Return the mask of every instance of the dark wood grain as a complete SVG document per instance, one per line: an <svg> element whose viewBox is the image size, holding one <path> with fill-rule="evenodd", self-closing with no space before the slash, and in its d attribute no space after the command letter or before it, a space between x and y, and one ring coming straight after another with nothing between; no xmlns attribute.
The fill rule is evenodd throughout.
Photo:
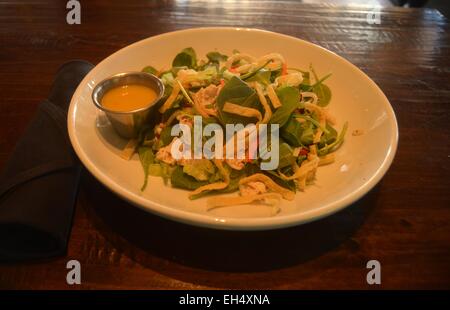
<svg viewBox="0 0 450 310"><path fill-rule="evenodd" d="M438 11L391 8L382 9L381 25L366 24L367 8L308 5L293 1L249 1L238 3L191 1L82 1L82 24L70 26L65 23L65 1L1 1L0 9L0 167L4 164L14 145L34 113L38 103L47 96L54 73L62 63L77 57L96 63L118 49L143 38L173 30L204 26L233 26L262 28L306 39L338 53L359 67L378 83L394 107L400 127L399 149L392 167L379 185L358 203L333 216L308 225L275 231L246 233L216 231L186 226L147 214L118 199L86 173L82 182L67 256L38 263L0 265L0 288L70 288L65 281L66 272L65 265L70 258L80 260L82 267L82 285L76 288L139 288L162 289L237 288L310 289L335 288L375 288L367 286L365 263L371 259L378 259L382 267L382 288L450 288L450 142L450 31L448 22Z"/></svg>

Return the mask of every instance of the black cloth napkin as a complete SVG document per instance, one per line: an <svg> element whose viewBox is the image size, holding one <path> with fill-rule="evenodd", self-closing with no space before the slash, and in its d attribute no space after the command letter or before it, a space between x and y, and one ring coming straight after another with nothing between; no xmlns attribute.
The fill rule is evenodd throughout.
<svg viewBox="0 0 450 310"><path fill-rule="evenodd" d="M16 146L0 177L0 261L19 261L52 257L65 253L69 236L80 176L81 166L70 144L67 129L67 112L71 98L76 88L83 78L94 67L90 63L76 60L64 64L58 71L48 99L41 103L35 116Z"/></svg>

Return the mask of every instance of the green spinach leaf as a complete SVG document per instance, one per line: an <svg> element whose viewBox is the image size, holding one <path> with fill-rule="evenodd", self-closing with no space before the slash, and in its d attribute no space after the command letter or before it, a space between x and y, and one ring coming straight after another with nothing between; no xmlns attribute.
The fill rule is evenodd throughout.
<svg viewBox="0 0 450 310"><path fill-rule="evenodd" d="M294 181L292 180L285 180L280 177L275 171L263 171L264 174L268 176L276 183L281 186L294 192L296 192L296 186Z"/></svg>
<svg viewBox="0 0 450 310"><path fill-rule="evenodd" d="M328 133L324 133L321 137L319 144L320 149L321 148L328 144L330 144L334 142L337 138L337 132L332 126L327 123L326 127L328 131Z"/></svg>
<svg viewBox="0 0 450 310"><path fill-rule="evenodd" d="M301 134L302 136L303 129L300 123L293 117L291 117L284 127L282 127L280 131L281 137L287 141L291 146L298 147L302 146L301 139Z"/></svg>
<svg viewBox="0 0 450 310"><path fill-rule="evenodd" d="M158 71L158 69L157 71L154 67L150 66L147 66L143 68L142 71L148 73L155 75L157 75Z"/></svg>
<svg viewBox="0 0 450 310"><path fill-rule="evenodd" d="M160 136L161 143L161 147L163 147L169 144L170 144L174 137L171 134L171 132L172 126L165 126L162 130Z"/></svg>
<svg viewBox="0 0 450 310"><path fill-rule="evenodd" d="M172 67L186 67L195 69L197 66L197 57L194 49L190 47L184 49L178 54L177 54L172 63Z"/></svg>
<svg viewBox="0 0 450 310"><path fill-rule="evenodd" d="M314 139L314 131L313 124L310 122L306 121L300 124L303 130L301 136L300 135L300 140L303 146L308 146L312 144Z"/></svg>
<svg viewBox="0 0 450 310"><path fill-rule="evenodd" d="M138 150L139 158L144 171L144 182L141 188L141 191L144 191L147 186L149 173L149 169L150 165L154 163L154 155L151 147L139 147Z"/></svg>
<svg viewBox="0 0 450 310"><path fill-rule="evenodd" d="M330 77L331 73L327 74L327 75L320 79L318 77L313 67L311 65L311 70L314 76L316 82L315 83L312 87L312 91L317 94L318 98L318 105L324 107L328 105L331 99L331 92L330 88L326 85L325 86L324 81Z"/></svg>
<svg viewBox="0 0 450 310"><path fill-rule="evenodd" d="M183 170L182 166L176 166L171 175L171 183L173 187L185 189L190 190L194 190L201 186L205 185L210 183L207 181L199 181L197 180L193 177L183 172Z"/></svg>
<svg viewBox="0 0 450 310"><path fill-rule="evenodd" d="M278 108L272 116L270 123L275 124L279 124L280 128L284 126L293 112L298 108L300 99L300 93L297 88L288 86L289 87L284 87L277 90L277 94L279 99L282 104L282 106Z"/></svg>
<svg viewBox="0 0 450 310"><path fill-rule="evenodd" d="M265 69L261 70L252 76L248 78L247 78L246 82L251 82L253 81L258 82L264 85L266 85L270 84L271 71L269 70L263 70Z"/></svg>
<svg viewBox="0 0 450 310"><path fill-rule="evenodd" d="M317 94L318 98L318 100L317 104L322 107L324 107L328 105L331 100L332 94L330 88L326 85L322 83L318 85L313 87L313 92Z"/></svg>
<svg viewBox="0 0 450 310"><path fill-rule="evenodd" d="M278 168L283 168L289 166L293 163L295 162L295 158L293 155L293 151L291 147L286 143L280 143L279 148L279 163Z"/></svg>
<svg viewBox="0 0 450 310"><path fill-rule="evenodd" d="M299 87L301 91L309 91L311 90L310 77L310 73L308 72L301 72L303 76L303 80Z"/></svg>
<svg viewBox="0 0 450 310"><path fill-rule="evenodd" d="M239 78L234 75L225 85L222 89L218 96L217 100L217 104L219 120L224 124L235 124L240 123L244 125L256 120L256 118L250 118L228 113L223 111L223 108L226 102L237 104L242 106L257 109L262 111L261 105L260 105L258 97L255 91Z"/></svg>
<svg viewBox="0 0 450 310"><path fill-rule="evenodd" d="M222 61L226 61L228 58L229 57L216 51L212 51L214 52L210 52L206 55L209 61L209 62L214 63L218 63Z"/></svg>

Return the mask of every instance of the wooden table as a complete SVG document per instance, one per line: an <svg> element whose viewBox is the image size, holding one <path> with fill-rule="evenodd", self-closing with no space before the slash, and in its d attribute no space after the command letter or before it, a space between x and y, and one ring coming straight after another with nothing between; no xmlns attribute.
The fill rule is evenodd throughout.
<svg viewBox="0 0 450 310"><path fill-rule="evenodd" d="M192 227L172 222L143 212L118 199L86 173L80 190L67 256L36 263L0 265L0 288L111 289L178 289L229 288L253 289L450 288L450 151L449 146L450 122L450 30L448 21L437 11L394 8L382 9L380 25L366 23L367 8L307 5L291 1L247 1L241 4L197 1L117 1L113 4L107 0L82 1L82 25L67 25L65 1L40 0L19 2L0 2L0 167L4 164L14 145L32 116L39 102L47 96L54 73L61 64L74 58L83 59L96 63L118 49L138 40L168 31L201 26L233 26L261 28L287 34L314 42L343 56L366 72L384 91L394 108L400 127L399 149L392 167L379 185L358 203L331 217L306 225L282 230L261 232L225 232ZM73 287L66 285L66 262L70 259L80 260L82 268L82 285ZM382 285L370 287L366 282L366 261L377 259L382 265Z"/></svg>

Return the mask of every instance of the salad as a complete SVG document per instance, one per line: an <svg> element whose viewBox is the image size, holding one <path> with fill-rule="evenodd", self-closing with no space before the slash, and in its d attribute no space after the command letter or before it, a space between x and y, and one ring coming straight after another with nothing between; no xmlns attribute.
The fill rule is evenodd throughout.
<svg viewBox="0 0 450 310"><path fill-rule="evenodd" d="M129 158L137 151L145 174L142 192L147 188L149 176L158 176L173 187L188 190L190 200L207 196L207 205L209 209L220 207L261 202L273 207L274 213L279 212L278 203L281 199L293 200L297 191L302 191L314 181L318 167L335 162L335 152L343 143L348 124L344 124L339 132L336 128L336 121L326 108L332 97L332 93L326 82L332 75L319 76L312 66L306 69L288 67L286 60L279 53L271 53L258 58L235 50L230 56L214 51L207 53L206 59L199 59L194 49L189 47L176 54L170 69L157 69L151 66L145 67L142 71L157 75L165 85L164 97L157 103L147 124L136 139L132 140L124 151L124 156ZM262 170L260 164L264 159L259 156L250 156L250 143L245 143L245 158L214 158L176 159L171 151L175 138L171 133L175 125L182 124L192 128L195 117L201 117L203 126L214 123L225 129L227 124L256 124L257 131L263 124L278 124L279 139L269 143L278 143L278 166L271 170ZM221 194L234 192L238 195L216 196Z"/></svg>

